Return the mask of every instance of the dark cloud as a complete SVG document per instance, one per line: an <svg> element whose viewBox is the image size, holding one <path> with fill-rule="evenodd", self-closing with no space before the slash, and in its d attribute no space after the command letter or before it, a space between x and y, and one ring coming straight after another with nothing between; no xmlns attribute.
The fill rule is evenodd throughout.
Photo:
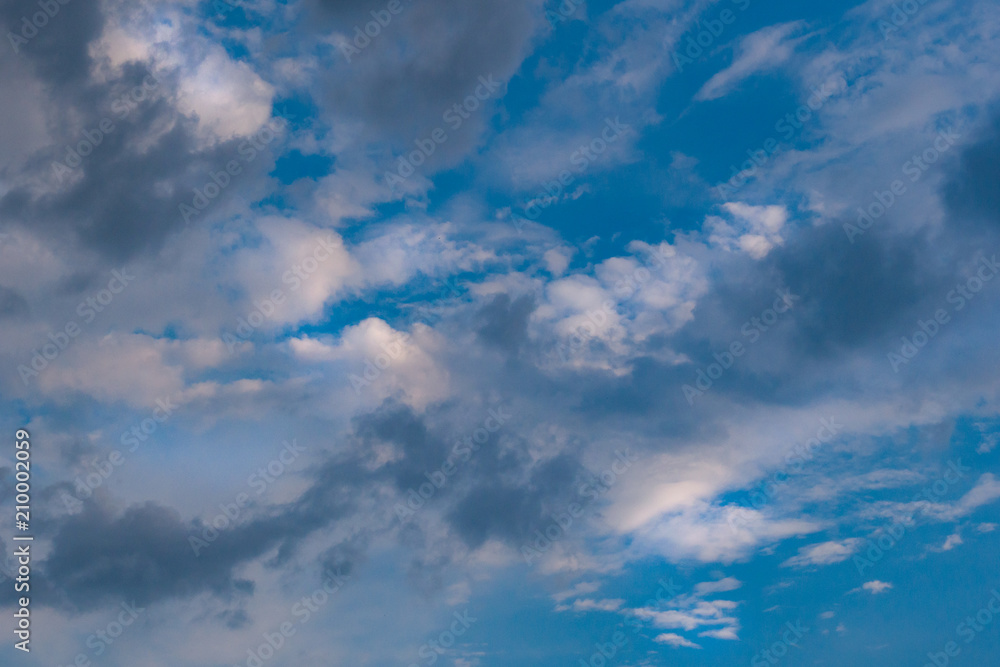
<svg viewBox="0 0 1000 667"><path fill-rule="evenodd" d="M43 24L26 43L18 43L18 56L31 66L44 81L60 88L77 85L89 76L91 61L88 50L91 41L99 37L104 25L105 19L100 3L88 2L58 2L58 13L44 21L38 20L35 24ZM19 0L0 4L0 19L5 37L10 33L19 36L33 35L31 28L26 26L24 18L30 23L35 15L41 11L37 0ZM13 48L8 37L2 45L5 58L10 56L8 49Z"/></svg>
<svg viewBox="0 0 1000 667"><path fill-rule="evenodd" d="M537 0L519 0L503 3L475 3L447 0L435 3L403 2L404 9L349 63L338 48L332 56L337 62L328 93L332 110L364 120L365 128L380 145L391 145L394 150L414 150L413 140L424 138L437 127L446 131L449 139L437 149L430 162L437 165L464 154L487 121L494 104L488 102L464 119L460 128L451 127L443 118L444 112L473 93L482 77L493 77L502 87L492 94L492 100L499 100L504 92L503 85L518 69L532 39L544 23L542 4ZM372 20L369 11L383 8L369 3L360 8L357 3L315 3L328 10L323 14L334 19L337 31L353 40L355 27Z"/></svg>
<svg viewBox="0 0 1000 667"><path fill-rule="evenodd" d="M512 301L509 295L501 293L479 311L478 316L481 323L478 332L480 339L489 344L494 345L510 353L516 352L527 340L527 327L529 319L536 306L533 295L524 295Z"/></svg>
<svg viewBox="0 0 1000 667"><path fill-rule="evenodd" d="M0 285L0 319L15 317L19 317L27 315L30 311L27 301L18 293Z"/></svg>
<svg viewBox="0 0 1000 667"><path fill-rule="evenodd" d="M980 133L979 140L968 147L962 152L959 167L953 175L945 189L945 200L951 212L953 225L967 227L969 223L985 223L994 228L1000 225L1000 114L996 114L989 125Z"/></svg>

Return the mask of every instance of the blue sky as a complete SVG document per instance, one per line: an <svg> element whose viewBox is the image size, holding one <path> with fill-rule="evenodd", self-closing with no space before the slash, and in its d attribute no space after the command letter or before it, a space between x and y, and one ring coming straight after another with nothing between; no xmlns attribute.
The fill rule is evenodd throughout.
<svg viewBox="0 0 1000 667"><path fill-rule="evenodd" d="M986 665L1000 656L998 293L1000 126L997 5L986 2L565 1L457 2L277 0L55 3L8 0L0 8L6 37L0 47L0 424L32 433L34 543L32 653L0 646L3 664L179 667L604 665ZM0 452L0 504L14 514L14 449ZM0 603L15 606L8 560Z"/></svg>

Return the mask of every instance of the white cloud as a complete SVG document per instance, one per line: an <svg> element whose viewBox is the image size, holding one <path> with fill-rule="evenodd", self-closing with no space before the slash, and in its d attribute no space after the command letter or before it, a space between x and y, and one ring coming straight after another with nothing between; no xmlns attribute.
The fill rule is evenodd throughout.
<svg viewBox="0 0 1000 667"><path fill-rule="evenodd" d="M957 532L953 534L948 536L944 543L941 547L941 551L949 551L964 543L961 537Z"/></svg>
<svg viewBox="0 0 1000 667"><path fill-rule="evenodd" d="M817 565L827 565L841 562L851 557L865 541L859 538L849 538L841 541L829 541L800 548L798 555L790 558L784 562L781 566L801 568Z"/></svg>
<svg viewBox="0 0 1000 667"><path fill-rule="evenodd" d="M571 609L576 612L602 611L609 612L619 611L625 601L621 599L606 599L602 600L585 599L581 600L575 600L571 606L561 605L556 607L556 611L566 611Z"/></svg>
<svg viewBox="0 0 1000 667"><path fill-rule="evenodd" d="M730 252L739 250L755 259L762 259L776 246L783 245L784 241L781 232L788 219L788 210L781 205L757 206L750 205L740 202L729 202L722 206L732 217L731 223L713 215L707 218L705 226L709 231L708 241L711 246L718 247Z"/></svg>
<svg viewBox="0 0 1000 667"><path fill-rule="evenodd" d="M553 600L557 602L562 602L567 599L595 592L601 587L597 582L580 582L571 588L552 595Z"/></svg>
<svg viewBox="0 0 1000 667"><path fill-rule="evenodd" d="M686 647L698 649L702 648L700 645L696 644L677 634L673 633L663 633L654 638L655 642L669 645L676 648L679 647Z"/></svg>
<svg viewBox="0 0 1000 667"><path fill-rule="evenodd" d="M864 583L861 588L872 593L873 595L877 595L893 588L892 583L883 582L878 580L874 580L869 582Z"/></svg>
<svg viewBox="0 0 1000 667"><path fill-rule="evenodd" d="M451 391L448 372L434 360L441 342L432 330L421 324L415 326L411 335L398 331L379 318L369 318L355 325L346 327L336 342L303 336L290 339L289 345L294 357L311 362L332 362L339 366L340 372L333 373L333 380L370 402L379 402L391 396L398 395L407 403L422 410L430 402L446 397Z"/></svg>
<svg viewBox="0 0 1000 667"><path fill-rule="evenodd" d="M232 60L221 47L214 47L193 71L182 75L179 90L179 108L184 112L198 116L199 128L205 137L213 137L218 140L226 140L238 136L248 136L258 131L270 119L274 88L262 79L245 63Z"/></svg>
<svg viewBox="0 0 1000 667"><path fill-rule="evenodd" d="M744 37L739 46L739 54L728 68L714 75L696 94L695 99L701 101L712 100L724 96L742 81L756 73L779 66L793 53L795 43L786 39L802 26L802 22L798 21L771 26Z"/></svg>
<svg viewBox="0 0 1000 667"><path fill-rule="evenodd" d="M724 577L718 580L698 583L694 587L694 593L673 598L668 603L671 609L663 610L649 607L626 610L626 612L642 619L650 621L655 627L665 629L681 629L687 631L701 630L699 636L725 640L737 640L740 627L739 621L730 614L741 604L730 600L705 600L704 596L719 592L726 592L742 587L742 582L732 577ZM682 646L702 648L679 638L679 634L669 633L665 636L672 638L662 641L675 647Z"/></svg>
<svg viewBox="0 0 1000 667"><path fill-rule="evenodd" d="M743 585L741 581L733 577L728 577L715 581L703 582L696 585L694 590L697 595L706 595L721 592L726 592L738 589Z"/></svg>

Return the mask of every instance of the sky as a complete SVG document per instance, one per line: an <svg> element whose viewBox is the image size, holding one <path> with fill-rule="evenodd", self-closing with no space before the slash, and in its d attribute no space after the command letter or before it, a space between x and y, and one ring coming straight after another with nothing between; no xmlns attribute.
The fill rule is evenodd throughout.
<svg viewBox="0 0 1000 667"><path fill-rule="evenodd" d="M985 0L959 1L389 0L0 0L0 430L31 434L31 652L15 648L15 438L0 450L2 665L81 667L545 666L986 665L1000 657L1000 346L1000 51L1000 5Z"/></svg>

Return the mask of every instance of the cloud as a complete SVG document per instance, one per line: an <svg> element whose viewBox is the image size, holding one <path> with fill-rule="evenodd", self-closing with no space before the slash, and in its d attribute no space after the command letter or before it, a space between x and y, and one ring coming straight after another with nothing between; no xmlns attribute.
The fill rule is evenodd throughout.
<svg viewBox="0 0 1000 667"><path fill-rule="evenodd" d="M964 543L959 533L955 533L948 536L943 544L940 548L941 551L949 551L960 545Z"/></svg>
<svg viewBox="0 0 1000 667"><path fill-rule="evenodd" d="M687 631L702 629L699 636L725 640L737 640L740 627L739 621L729 614L739 606L738 602L727 600L706 600L705 596L720 592L732 591L742 586L742 582L732 577L724 577L715 581L701 582L695 585L693 593L677 596L664 603L671 608L664 610L646 607L627 610L625 612L652 623L654 627L665 629L681 629ZM669 638L662 641L676 647L702 648L684 639L673 639L680 636L673 633L666 633Z"/></svg>
<svg viewBox="0 0 1000 667"><path fill-rule="evenodd" d="M551 596L556 602L562 602L567 599L595 592L600 589L600 584L596 582L579 582L571 588L555 594Z"/></svg>
<svg viewBox="0 0 1000 667"><path fill-rule="evenodd" d="M733 577L727 577L715 581L707 582L703 582L696 585L694 590L697 595L706 595L714 593L732 591L741 587L744 583Z"/></svg>
<svg viewBox="0 0 1000 667"><path fill-rule="evenodd" d="M795 48L795 40L789 40L790 36L805 25L800 21L796 21L767 27L745 37L739 42L738 53L730 66L714 75L695 95L695 100L704 101L716 99L727 94L742 81L759 72L777 67L789 58Z"/></svg>
<svg viewBox="0 0 1000 667"><path fill-rule="evenodd" d="M788 219L788 210L783 206L778 205L762 206L754 206L739 202L729 202L722 206L733 218L732 224L713 216L706 220L706 226L709 231L708 241L710 245L732 252L738 250L757 260L764 258L774 247L782 245L784 241L781 232Z"/></svg>
<svg viewBox="0 0 1000 667"><path fill-rule="evenodd" d="M828 565L841 562L851 557L863 544L864 540L857 538L850 538L843 540L820 543L800 548L798 554L782 563L783 567L805 568L806 567Z"/></svg>
<svg viewBox="0 0 1000 667"><path fill-rule="evenodd" d="M701 649L701 646L690 641L681 636L674 633L663 633L653 638L655 642L669 645L675 648L682 647Z"/></svg>
<svg viewBox="0 0 1000 667"><path fill-rule="evenodd" d="M575 600L571 606L560 605L555 608L556 611L566 611L571 610L575 612L583 612L598 611L613 612L619 610L625 602L621 599L613 599L597 600L585 599L583 600Z"/></svg>
<svg viewBox="0 0 1000 667"><path fill-rule="evenodd" d="M863 584L861 588L872 593L874 595L882 593L893 588L893 584L876 580L875 580Z"/></svg>

